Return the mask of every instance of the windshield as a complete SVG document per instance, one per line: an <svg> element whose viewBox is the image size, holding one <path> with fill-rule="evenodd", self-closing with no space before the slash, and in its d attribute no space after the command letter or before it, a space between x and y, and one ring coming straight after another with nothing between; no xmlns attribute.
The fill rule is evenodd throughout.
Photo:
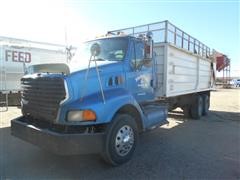
<svg viewBox="0 0 240 180"><path fill-rule="evenodd" d="M83 45L79 47L76 54L73 58L72 61L76 63L77 62L79 62L88 61L91 55L90 50L92 44L97 43L100 45L101 51L99 55L95 57L96 60L103 61L123 61L124 58L126 54L128 42L128 39L126 38L112 38L108 39L102 39L91 41L86 42L82 44Z"/></svg>

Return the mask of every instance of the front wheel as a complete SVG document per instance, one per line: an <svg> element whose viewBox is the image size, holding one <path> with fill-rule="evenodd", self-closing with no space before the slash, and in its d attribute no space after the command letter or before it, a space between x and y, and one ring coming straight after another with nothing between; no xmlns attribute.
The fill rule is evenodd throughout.
<svg viewBox="0 0 240 180"><path fill-rule="evenodd" d="M118 114L113 120L113 121L108 128L106 134L105 144L105 148L103 154L102 154L105 161L110 164L116 166L125 163L130 160L133 154L136 147L136 145L138 141L138 134L137 125L134 119L134 118L127 114Z"/></svg>

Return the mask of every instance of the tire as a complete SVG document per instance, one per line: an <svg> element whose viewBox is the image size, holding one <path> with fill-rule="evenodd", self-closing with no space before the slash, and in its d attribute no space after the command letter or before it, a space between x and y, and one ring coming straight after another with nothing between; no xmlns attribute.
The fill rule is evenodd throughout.
<svg viewBox="0 0 240 180"><path fill-rule="evenodd" d="M202 94L203 104L202 114L203 116L208 114L209 110L210 103L209 96L205 94L203 96Z"/></svg>
<svg viewBox="0 0 240 180"><path fill-rule="evenodd" d="M104 150L102 156L105 161L110 164L114 166L117 166L125 163L129 161L131 158L135 150L138 140L138 132L137 125L134 119L134 118L127 114L118 114L113 120L111 124L109 126L106 132L106 136Z"/></svg>
<svg viewBox="0 0 240 180"><path fill-rule="evenodd" d="M200 95L196 95L194 98L194 102L191 107L190 111L191 115L192 118L197 120L201 118L203 110L203 100L201 96Z"/></svg>
<svg viewBox="0 0 240 180"><path fill-rule="evenodd" d="M181 108L183 111L184 117L187 118L191 117L190 107L189 106L186 106Z"/></svg>

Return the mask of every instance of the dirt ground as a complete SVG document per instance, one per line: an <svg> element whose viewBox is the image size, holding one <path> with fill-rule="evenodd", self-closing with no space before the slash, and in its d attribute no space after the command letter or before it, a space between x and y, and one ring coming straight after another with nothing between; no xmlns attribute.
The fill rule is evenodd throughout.
<svg viewBox="0 0 240 180"><path fill-rule="evenodd" d="M211 105L209 115L201 118L201 120L196 120L184 119L182 112L178 108L176 111L169 113L169 124L147 133L142 134L135 154L131 161L119 167L114 168L107 165L96 155L74 156L58 156L42 150L32 145L22 141L10 135L10 120L20 115L21 110L15 107L10 107L8 112L0 112L0 179L84 179L240 179L240 89L220 89L211 93Z"/></svg>

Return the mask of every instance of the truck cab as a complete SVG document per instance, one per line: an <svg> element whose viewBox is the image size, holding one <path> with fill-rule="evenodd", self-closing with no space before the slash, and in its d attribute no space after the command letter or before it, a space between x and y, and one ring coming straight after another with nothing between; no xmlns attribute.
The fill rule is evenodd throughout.
<svg viewBox="0 0 240 180"><path fill-rule="evenodd" d="M58 154L73 154L100 153L106 161L113 165L118 165L126 162L131 158L137 143L139 133L166 123L167 111L167 106L154 102L155 98L155 62L153 54L153 42L151 38L151 34L147 34L138 38L121 34L119 35L108 35L105 37L86 42L82 46L76 54L73 60L68 65L62 64L52 64L36 65L29 68L29 73L21 79L23 91L22 96L22 116L12 121L12 134L40 147L54 152Z"/></svg>

